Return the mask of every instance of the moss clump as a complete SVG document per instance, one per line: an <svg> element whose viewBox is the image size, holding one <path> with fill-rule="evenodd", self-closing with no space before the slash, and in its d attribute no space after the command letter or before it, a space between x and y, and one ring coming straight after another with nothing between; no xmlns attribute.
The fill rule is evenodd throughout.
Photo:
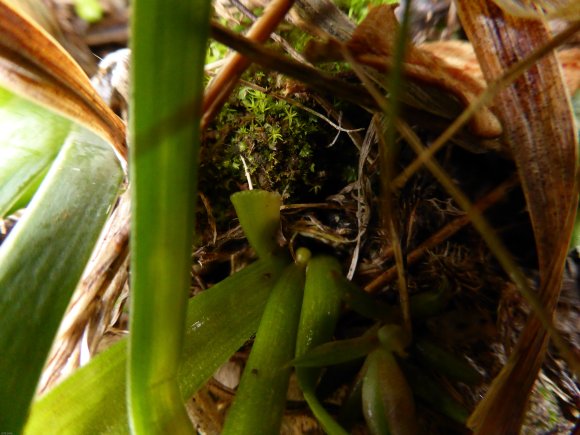
<svg viewBox="0 0 580 435"><path fill-rule="evenodd" d="M248 187L248 175L254 188L279 192L287 202L312 200L330 192L334 193L349 182L356 173L356 150L345 134L341 134L336 142L337 131L318 117L282 98L284 84L277 86L275 77L253 71L252 80L255 86L241 86L221 111L213 125L206 134L202 156L201 190L209 197L215 210L221 198L228 202L229 194ZM306 91L292 94L292 99L304 105L310 105ZM214 214L219 222L220 213ZM224 205L229 209L229 203Z"/></svg>

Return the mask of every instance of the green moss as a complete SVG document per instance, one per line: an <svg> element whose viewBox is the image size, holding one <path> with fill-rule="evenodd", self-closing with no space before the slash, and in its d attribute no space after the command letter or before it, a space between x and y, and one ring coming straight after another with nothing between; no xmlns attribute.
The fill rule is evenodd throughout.
<svg viewBox="0 0 580 435"><path fill-rule="evenodd" d="M209 45L206 55L206 64L208 64L224 58L228 51L227 47L213 40Z"/></svg>
<svg viewBox="0 0 580 435"><path fill-rule="evenodd" d="M286 202L296 202L315 199L318 194L335 192L353 180L356 173L356 150L345 133L341 134L341 140L329 148L337 133L335 129L314 115L281 99L247 86L241 86L222 110L207 134L202 155L202 170L200 188L212 199L214 208L220 208L215 204L225 198L223 206L229 209L229 205L225 202L231 193L247 187L246 167L254 188L280 192ZM252 82L265 89L274 89L276 94L283 94L284 90L274 76L267 75L262 72L250 71ZM301 98L301 103L311 107L307 93L292 95L292 99Z"/></svg>
<svg viewBox="0 0 580 435"><path fill-rule="evenodd" d="M255 187L283 192L286 198L294 193L293 185L298 181L309 185L308 178L316 169L310 142L312 134L316 132L318 119L306 112L302 113L285 101L274 98L254 89L241 88L236 102L230 105L230 109L236 108L236 112L224 111L218 120L218 124L238 126L225 138L229 145L225 150L225 161L230 161L235 169L243 167L242 158L245 159L249 174Z"/></svg>

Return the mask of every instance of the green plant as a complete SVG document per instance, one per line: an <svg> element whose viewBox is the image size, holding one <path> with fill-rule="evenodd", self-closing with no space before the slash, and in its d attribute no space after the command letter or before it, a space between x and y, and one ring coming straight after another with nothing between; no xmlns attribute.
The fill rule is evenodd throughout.
<svg viewBox="0 0 580 435"><path fill-rule="evenodd" d="M13 151L4 166L10 169L19 168L21 155L28 154L28 170L12 171L11 183L3 187L4 213L19 202L44 172L56 150L62 149L31 202L24 217L1 247L0 286L2 290L0 305L6 314L0 338L6 350L0 381L3 393L0 420L3 430L19 432L24 424L37 381L64 311L106 218L120 190L123 172L110 145L114 146L123 164L124 127L98 98L78 66L40 29L15 10L1 2L3 43L9 53L22 52L5 64L11 81L5 82L13 89L54 108L94 130L111 144L106 144L93 133L51 117L39 118L32 107L13 116L26 117L27 127L39 135L40 153L27 152L20 131L9 130L3 145ZM139 36L134 48L132 123L131 127L132 153L133 234L139 234L133 243L134 305L131 311L133 331L130 349L129 380L132 423L134 431L174 429L190 431L189 420L167 419L168 415L186 417L180 402L175 372L179 368L188 285L194 202L196 197L196 149L191 145L197 141L202 89L202 73L207 31L181 38L179 33L188 30L194 21L197 29L208 29L209 2L195 5L184 1L169 8L158 2L136 2L135 33ZM5 110L25 105L4 93ZM152 68L151 58L169 49L175 50ZM170 118L180 113L192 118L176 125ZM25 72L34 69L34 80L29 80ZM156 24L165 30L160 33L152 32ZM159 323L149 329L151 317ZM163 303L154 303L154 298L160 296ZM149 255L167 250L167 255ZM181 78L176 79L176 71L183 71ZM166 408L167 396L174 399ZM46 81L57 85L44 86ZM167 19L172 25L162 25ZM184 45L174 44L179 39Z"/></svg>
<svg viewBox="0 0 580 435"><path fill-rule="evenodd" d="M229 173L232 179L245 180L242 159L245 159L250 177L258 187L268 190L284 192L284 197L290 197L298 190L316 189L316 159L310 143L316 141L317 133L320 123L318 119L309 113L302 112L287 102L269 95L262 91L242 86L237 94L237 99L227 104L216 120L216 131L221 133L217 143L212 148L208 160L215 163L217 173L227 181ZM263 77L264 85L273 86L273 77Z"/></svg>
<svg viewBox="0 0 580 435"><path fill-rule="evenodd" d="M375 6L383 4L395 4L400 2L393 0L341 0L337 2L340 6L340 7L347 11L349 17L353 19L355 22L359 22L363 20L368 13L369 9Z"/></svg>
<svg viewBox="0 0 580 435"><path fill-rule="evenodd" d="M397 265L400 305L375 300L344 277L337 258L300 248L294 233L288 244L294 260L279 245L281 195L256 189L232 197L241 226L259 260L188 301L190 267L197 187L203 64L210 6L177 1L170 10L163 2L139 0L134 4L130 173L133 221L131 251L131 335L109 348L33 405L26 417L38 377L65 308L110 209L121 190L126 168L123 126L98 99L76 66L40 31L0 1L0 47L6 61L0 65L1 78L16 91L50 105L92 131L41 110L5 91L0 96L7 124L21 121L18 111L26 115L21 127L7 128L1 145L9 157L0 168L6 171L0 191L0 213L7 213L27 204L27 213L0 249L0 308L5 315L0 330L0 345L7 355L0 362L0 389L8 392L0 398L0 425L12 431L74 433L107 432L193 433L183 405L211 376L215 370L256 333L245 373L225 425L227 433L277 432L286 404L286 390L293 365L306 402L327 433L346 433L362 408L367 427L374 433L416 431L415 402L420 402L464 425L468 411L443 390L431 375L469 384L482 378L463 360L421 338L424 319L445 310L454 290L446 276L426 284L431 290L409 295L407 263L415 218L404 229L396 212L397 198L390 190L394 183L400 133L424 157L419 137L398 117L404 106L387 102L372 83L364 83L391 125L381 135L380 175L382 211ZM322 189L315 176L322 173L315 120L275 94L274 76L253 71L254 85L243 87L221 114L209 135L212 148L205 149L204 163L215 159L219 183L230 184L247 167L248 185L255 183L291 198L298 189L317 191ZM480 214L435 161L425 157L428 166L474 221L511 275L522 281L522 275ZM358 373L337 420L323 404L325 383L346 366ZM395 51L395 69L385 87L396 98L401 82L405 38L401 37ZM334 340L343 303L359 324ZM38 132L41 138L30 151L30 136L19 136L22 127ZM368 204L357 203L357 225L362 226L362 210ZM351 164L349 182L362 175ZM363 188L358 185L357 200L363 201ZM191 38L190 27L202 30ZM267 406L270 418L261 418Z"/></svg>

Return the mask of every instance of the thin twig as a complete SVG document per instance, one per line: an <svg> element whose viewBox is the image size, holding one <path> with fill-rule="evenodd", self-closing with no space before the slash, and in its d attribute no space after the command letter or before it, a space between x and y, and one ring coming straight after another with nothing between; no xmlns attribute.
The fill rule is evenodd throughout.
<svg viewBox="0 0 580 435"><path fill-rule="evenodd" d="M311 88L323 93L327 93L356 104L375 109L378 107L375 102L363 86L352 84L325 73L315 68L304 65L278 53L271 49L255 43L215 22L211 22L210 29L212 37L221 43L235 50L255 63L268 69L276 71L307 84Z"/></svg>
<svg viewBox="0 0 580 435"><path fill-rule="evenodd" d="M450 222L422 243L407 256L407 264L410 265L414 264L425 255L427 251L442 243L470 223L470 217L466 214L457 218ZM512 176L472 205L481 213L483 212L506 196L509 191L518 184L518 180L516 176ZM396 266L392 266L365 286L364 290L368 292L374 292L392 280L397 276Z"/></svg>
<svg viewBox="0 0 580 435"><path fill-rule="evenodd" d="M219 111L237 84L239 79L244 71L250 66L251 60L243 56L239 53L234 53L229 59L228 63L221 69L219 73L208 86L204 99L201 127L203 131ZM251 40L260 43L265 42L293 5L293 0L274 0L268 6L261 17L255 22L248 32L247 37Z"/></svg>

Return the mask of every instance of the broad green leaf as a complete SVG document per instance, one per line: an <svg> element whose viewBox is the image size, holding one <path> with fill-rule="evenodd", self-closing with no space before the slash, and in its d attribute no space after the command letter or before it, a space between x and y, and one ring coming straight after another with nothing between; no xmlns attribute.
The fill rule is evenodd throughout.
<svg viewBox="0 0 580 435"><path fill-rule="evenodd" d="M272 287L288 263L287 258L272 258L258 261L195 297L189 302L183 360L178 377L183 398L189 398L207 381L219 366L223 363L255 333L268 296ZM25 429L26 434L52 433L81 435L94 433L129 434L127 409L125 399L127 352L127 340L122 340L96 357L86 366L80 369L33 405L30 418Z"/></svg>
<svg viewBox="0 0 580 435"><path fill-rule="evenodd" d="M285 270L273 289L265 308L255 340L238 388L234 402L229 410L223 430L223 434L273 434L279 432L282 418L286 403L286 398L291 370L286 364L294 354L304 286L304 266L297 264L291 264Z"/></svg>
<svg viewBox="0 0 580 435"><path fill-rule="evenodd" d="M44 363L71 295L77 285L94 245L118 192L123 174L111 147L89 131L75 127L66 142L22 219L0 248L0 343L3 353L0 363L0 425L3 431L18 433L22 428Z"/></svg>
<svg viewBox="0 0 580 435"><path fill-rule="evenodd" d="M184 357L180 371L180 384L185 397L190 397L206 382L220 365L244 344L256 331L270 292L289 261L285 256L257 260L256 264L243 269L232 277L217 284L208 291L193 299L198 301L190 307L187 319L188 328L184 346Z"/></svg>
<svg viewBox="0 0 580 435"><path fill-rule="evenodd" d="M39 179L46 171L56 156L70 130L71 122L7 91L0 87L0 157L0 212L0 218L5 216L29 192L30 188L38 184Z"/></svg>
<svg viewBox="0 0 580 435"><path fill-rule="evenodd" d="M131 252L131 297L128 376L129 384L128 394L131 426L134 433L193 433L193 429L182 402L177 379L181 356L191 276L191 255L197 198L197 183L201 109L203 98L203 72L209 22L210 1L177 0L170 3L163 0L138 0L133 3L131 48L133 59L132 65L129 137L131 141L130 166L132 213Z"/></svg>

